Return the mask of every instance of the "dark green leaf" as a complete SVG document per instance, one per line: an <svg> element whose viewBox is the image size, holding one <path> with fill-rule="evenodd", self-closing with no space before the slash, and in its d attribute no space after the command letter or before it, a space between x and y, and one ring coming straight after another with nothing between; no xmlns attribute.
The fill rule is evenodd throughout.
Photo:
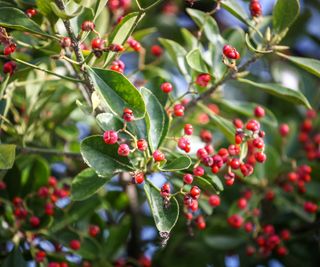
<svg viewBox="0 0 320 267"><path fill-rule="evenodd" d="M124 44L129 37L131 32L134 28L134 25L137 25L139 21L143 16L144 15L139 15L139 13L138 12L134 12L129 14L122 18L121 22L117 24L117 25L109 36L108 40L110 45L111 44L120 44L120 45ZM104 66L106 66L112 59L116 54L117 53L112 52L108 52L110 53L107 53L105 62Z"/></svg>
<svg viewBox="0 0 320 267"><path fill-rule="evenodd" d="M190 67L194 70L198 72L204 73L208 73L208 69L205 62L202 58L202 56L200 51L198 48L189 52L186 56L186 60Z"/></svg>
<svg viewBox="0 0 320 267"><path fill-rule="evenodd" d="M310 58L296 57L292 56L288 56L284 54L280 53L276 53L280 56L287 59L296 65L305 70L309 72L318 77L320 77L320 61L315 59Z"/></svg>
<svg viewBox="0 0 320 267"><path fill-rule="evenodd" d="M132 171L133 167L130 161L127 157L120 157L117 152L118 146L117 144L111 145L105 144L102 136L91 136L84 139L81 143L81 153L87 165L95 170L99 176L105 177L109 177L113 175L122 171Z"/></svg>
<svg viewBox="0 0 320 267"><path fill-rule="evenodd" d="M81 172L73 179L71 189L71 196L72 200L77 201L86 199L98 191L109 179L99 177L93 169L87 168L89 169L86 169Z"/></svg>
<svg viewBox="0 0 320 267"><path fill-rule="evenodd" d="M145 118L147 128L148 136L148 141L152 151L156 150L160 145L161 141L163 140L166 135L168 131L168 127L166 125L166 117L167 115L163 107L154 94L149 90L145 88L141 88L141 92L145 102L147 111Z"/></svg>
<svg viewBox="0 0 320 267"><path fill-rule="evenodd" d="M15 145L7 144L0 144L0 170L9 169L11 169L14 163L15 157L15 153L16 147Z"/></svg>
<svg viewBox="0 0 320 267"><path fill-rule="evenodd" d="M275 31L279 33L283 32L285 30L290 27L297 18L299 14L300 10L300 5L299 0L277 0L273 10L273 26Z"/></svg>
<svg viewBox="0 0 320 267"><path fill-rule="evenodd" d="M182 28L181 31L181 33L183 37L185 44L185 48L186 46L187 50L192 50L198 48L198 41L196 37L188 30L184 28Z"/></svg>
<svg viewBox="0 0 320 267"><path fill-rule="evenodd" d="M89 68L90 74L95 84L95 88L101 96L111 111L121 117L123 113L123 109L126 107L132 109L133 112L136 119L143 118L145 114L146 110L145 104L142 97L140 93L132 83L123 75L117 72L111 70L107 70L95 68Z"/></svg>
<svg viewBox="0 0 320 267"><path fill-rule="evenodd" d="M155 221L156 226L160 233L162 232L169 233L175 225L178 219L179 215L179 206L177 201L175 197L171 197L169 207L164 207L163 199L158 189L152 184L148 183L145 183L144 188L151 210L151 212Z"/></svg>
<svg viewBox="0 0 320 267"><path fill-rule="evenodd" d="M168 163L160 169L163 171L169 172L183 170L189 168L192 162L190 158L185 156L181 156L181 157L175 159Z"/></svg>
<svg viewBox="0 0 320 267"><path fill-rule="evenodd" d="M216 249L227 250L234 249L244 243L245 241L243 238L235 236L221 235L215 235L213 236L206 236L205 238L205 242L211 247Z"/></svg>
<svg viewBox="0 0 320 267"><path fill-rule="evenodd" d="M7 28L18 30L18 31L29 32L41 35L48 37L51 37L47 33L43 32L38 24L37 24L32 20L23 12L20 10L16 8L7 7L3 7L1 8L0 9L0 26Z"/></svg>
<svg viewBox="0 0 320 267"><path fill-rule="evenodd" d="M99 125L104 131L109 130L118 130L122 128L123 126L123 122L117 117L111 113L101 113L96 116L96 119Z"/></svg>
<svg viewBox="0 0 320 267"><path fill-rule="evenodd" d="M238 79L239 82L245 83L251 85L260 89L267 93L297 104L301 104L306 106L307 108L311 108L311 106L309 102L303 94L299 91L294 90L283 86L279 84L271 83L258 83L245 79Z"/></svg>
<svg viewBox="0 0 320 267"><path fill-rule="evenodd" d="M202 177L209 181L211 181L211 182L215 187L217 192L218 191L223 191L224 189L224 187L219 177L215 175L210 174L206 174Z"/></svg>
<svg viewBox="0 0 320 267"><path fill-rule="evenodd" d="M194 184L200 187L200 189L204 192L211 194L216 194L217 192L216 188L215 187L210 179L211 178L207 179L202 177L195 176L194 179Z"/></svg>
<svg viewBox="0 0 320 267"><path fill-rule="evenodd" d="M18 247L15 247L10 253L8 257L4 260L2 267L27 267L28 265L26 261L24 259L21 252L20 251Z"/></svg>
<svg viewBox="0 0 320 267"><path fill-rule="evenodd" d="M238 2L238 0L224 0L221 2L221 6L241 21L246 24L248 24L248 16L246 12L243 8Z"/></svg>

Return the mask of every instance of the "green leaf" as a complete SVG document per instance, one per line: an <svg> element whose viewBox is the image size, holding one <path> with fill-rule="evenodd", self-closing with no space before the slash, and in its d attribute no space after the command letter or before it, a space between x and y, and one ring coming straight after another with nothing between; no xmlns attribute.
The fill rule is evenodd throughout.
<svg viewBox="0 0 320 267"><path fill-rule="evenodd" d="M0 26L20 31L26 32L30 32L36 34L43 35L41 36L52 37L40 29L40 26L28 17L25 13L20 10L16 8L7 7L4 7L0 8Z"/></svg>
<svg viewBox="0 0 320 267"><path fill-rule="evenodd" d="M202 177L195 176L194 179L194 184L198 185L202 191L211 194L215 194L220 191L218 190L216 190L216 188L209 179L206 179Z"/></svg>
<svg viewBox="0 0 320 267"><path fill-rule="evenodd" d="M245 102L232 100L222 100L222 99L217 101L218 104L227 111L232 111L239 114L247 117L251 117L253 116L253 112L255 108L258 104L249 102ZM278 123L277 119L270 109L269 111L266 107L262 107L265 109L266 113L265 117L262 118L261 121L266 124L271 126L272 127L277 127Z"/></svg>
<svg viewBox="0 0 320 267"><path fill-rule="evenodd" d="M200 51L198 48L189 52L186 56L186 60L190 67L194 70L198 72L204 73L208 73L208 69L205 62L202 58L202 56Z"/></svg>
<svg viewBox="0 0 320 267"><path fill-rule="evenodd" d="M166 119L167 115L163 107L156 97L151 91L146 88L141 88L141 92L143 96L146 105L147 111L145 118L147 128L148 136L148 141L152 151L156 150L160 146L161 142L166 136L168 131L168 127L166 124Z"/></svg>
<svg viewBox="0 0 320 267"><path fill-rule="evenodd" d="M303 94L299 91L294 90L283 86L279 84L271 83L258 83L245 79L239 78L238 81L244 83L248 84L254 87L256 87L267 93L278 97L294 103L303 105L310 109L312 107L311 106L309 102Z"/></svg>
<svg viewBox="0 0 320 267"><path fill-rule="evenodd" d="M234 16L244 23L248 25L248 16L246 12L243 8L238 2L238 0L224 0L221 2L221 6Z"/></svg>
<svg viewBox="0 0 320 267"><path fill-rule="evenodd" d="M123 75L117 72L111 70L107 70L95 68L88 68L90 74L95 84L95 88L112 112L116 114L120 117L122 116L124 107L130 108L133 112L136 119L142 118L145 116L146 108L141 94L131 82Z"/></svg>
<svg viewBox="0 0 320 267"><path fill-rule="evenodd" d="M24 258L23 258L22 254L19 249L19 247L15 247L10 253L6 259L5 257L4 263L3 261L2 267L11 267L16 266L23 267L27 267L28 265Z"/></svg>
<svg viewBox="0 0 320 267"><path fill-rule="evenodd" d="M198 41L196 37L188 30L184 28L182 28L181 31L181 33L183 37L185 44L186 49L188 50L192 50L196 48L198 48Z"/></svg>
<svg viewBox="0 0 320 267"><path fill-rule="evenodd" d="M98 135L85 138L81 143L80 147L82 156L87 165L95 170L99 176L105 177L109 177L113 175L122 171L132 171L133 167L128 157L122 157L117 154L118 144L111 145L105 144L102 136L96 136Z"/></svg>
<svg viewBox="0 0 320 267"><path fill-rule="evenodd" d="M144 184L144 189L147 197L156 226L160 233L169 233L175 225L178 219L179 215L179 206L177 201L175 197L171 197L169 207L165 208L164 205L162 196L160 194L159 189L149 182Z"/></svg>
<svg viewBox="0 0 320 267"><path fill-rule="evenodd" d="M276 53L280 56L287 59L299 67L318 77L320 77L320 61L315 59L310 58L298 57L292 56L288 56L284 54L280 53Z"/></svg>
<svg viewBox="0 0 320 267"><path fill-rule="evenodd" d="M190 8L187 8L187 12L197 25L200 29L203 29L207 39L212 43L214 44L218 42L223 42L223 39L220 34L218 25L217 24L214 18L208 14L199 10Z"/></svg>
<svg viewBox="0 0 320 267"><path fill-rule="evenodd" d="M122 45L126 42L130 35L132 30L134 30L134 25L137 25L139 21L143 18L143 15L139 15L139 13L138 12L134 12L127 15L123 18L122 18L121 22L117 24L117 25L111 33L108 38L109 44L118 44ZM104 67L107 66L116 54L116 53L112 52L108 52L106 56Z"/></svg>
<svg viewBox="0 0 320 267"><path fill-rule="evenodd" d="M273 24L274 30L278 33L280 33L284 31L292 25L297 18L299 14L300 10L300 5L299 0L277 0L273 10Z"/></svg>
<svg viewBox="0 0 320 267"><path fill-rule="evenodd" d="M114 114L110 113L101 113L96 116L97 123L101 128L101 129L105 131L108 130L118 130L122 128L123 126L123 122L117 117Z"/></svg>
<svg viewBox="0 0 320 267"><path fill-rule="evenodd" d="M190 158L186 156L182 156L180 157L175 159L168 163L164 166L161 169L161 171L169 172L183 170L188 168L191 166L192 162Z"/></svg>
<svg viewBox="0 0 320 267"><path fill-rule="evenodd" d="M234 47L239 51L240 55L244 54L245 50L245 33L241 28L237 27L238 28L231 28L224 32L223 35L225 39L226 39L228 44Z"/></svg>
<svg viewBox="0 0 320 267"><path fill-rule="evenodd" d="M224 188L223 184L218 176L210 174L206 174L202 177L205 179L209 181L211 181L211 182L215 187L217 192L218 191L223 191L224 189Z"/></svg>
<svg viewBox="0 0 320 267"><path fill-rule="evenodd" d="M15 145L7 144L0 144L0 170L9 169L11 169L14 163L15 157L15 151L16 147Z"/></svg>
<svg viewBox="0 0 320 267"><path fill-rule="evenodd" d="M187 64L185 58L187 51L178 43L174 41L166 39L160 38L159 39L160 43L164 46L165 49L168 53L171 59L176 65L180 71L184 76L190 80L191 80L191 78L189 74Z"/></svg>
<svg viewBox="0 0 320 267"><path fill-rule="evenodd" d="M198 103L198 106L202 108L209 116L211 120L210 119L210 123L214 124L225 136L230 143L234 143L235 128L234 127L231 121L228 120L220 116L213 112L207 107L204 105L200 103Z"/></svg>
<svg viewBox="0 0 320 267"><path fill-rule="evenodd" d="M88 198L92 195L96 193L109 179L107 179L99 177L93 169L87 168L81 172L73 179L71 187L71 199L75 201L83 200Z"/></svg>

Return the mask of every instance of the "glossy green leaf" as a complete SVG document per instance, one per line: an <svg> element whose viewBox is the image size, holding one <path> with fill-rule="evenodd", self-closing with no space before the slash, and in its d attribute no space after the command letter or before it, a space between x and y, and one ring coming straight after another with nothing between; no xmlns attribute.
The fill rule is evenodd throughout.
<svg viewBox="0 0 320 267"><path fill-rule="evenodd" d="M123 17L120 23L118 23L109 36L108 40L110 45L111 44L124 44L129 37L131 33L131 31L133 31L135 27L143 16L144 15L139 15L139 13L137 12L133 12ZM117 53L111 52L107 52L104 67L107 66L116 54Z"/></svg>
<svg viewBox="0 0 320 267"><path fill-rule="evenodd" d="M285 30L291 26L297 18L299 14L300 10L300 5L299 0L277 0L273 10L273 26L275 31L279 33L283 32Z"/></svg>
<svg viewBox="0 0 320 267"><path fill-rule="evenodd" d="M200 29L203 29L205 35L208 40L212 43L223 42L223 39L220 34L218 25L217 24L214 18L206 13L196 9L191 8L187 8L187 12L191 17Z"/></svg>
<svg viewBox="0 0 320 267"><path fill-rule="evenodd" d="M301 68L318 77L320 77L320 60L316 60L316 59L300 57L290 56L280 53L276 53L280 56L288 60L296 65Z"/></svg>
<svg viewBox="0 0 320 267"><path fill-rule="evenodd" d="M188 30L184 28L182 28L181 31L181 33L183 37L185 44L185 46L188 51L191 50L198 48L199 44L198 39Z"/></svg>
<svg viewBox="0 0 320 267"><path fill-rule="evenodd" d="M190 158L186 156L182 156L180 157L175 159L171 161L161 168L162 171L170 172L175 171L183 170L188 168L191 166L192 162Z"/></svg>
<svg viewBox="0 0 320 267"><path fill-rule="evenodd" d="M72 180L71 191L71 196L72 200L77 201L86 199L97 192L109 179L99 177L95 171L93 169L87 168L81 172Z"/></svg>
<svg viewBox="0 0 320 267"><path fill-rule="evenodd" d="M7 144L0 144L0 170L9 169L11 169L14 163L15 157L15 153L16 147L15 145Z"/></svg>
<svg viewBox="0 0 320 267"><path fill-rule="evenodd" d="M241 21L246 24L248 24L248 15L241 5L239 4L238 0L225 0L221 1L221 6Z"/></svg>
<svg viewBox="0 0 320 267"><path fill-rule="evenodd" d="M117 72L111 70L107 70L95 68L88 68L90 74L95 84L95 88L112 112L116 114L120 117L122 116L124 107L130 108L133 112L136 119L143 118L145 114L146 110L145 104L142 97L140 93L132 83L123 75Z"/></svg>
<svg viewBox="0 0 320 267"><path fill-rule="evenodd" d="M255 107L259 104L249 102L245 102L232 100L220 100L218 101L217 101L220 107L221 107L227 111L232 111L238 114L245 116L249 118L252 117ZM267 109L267 108L262 106L265 110L266 111L266 115L261 120L262 122L273 127L277 127L278 123L277 119L271 110Z"/></svg>
<svg viewBox="0 0 320 267"><path fill-rule="evenodd" d="M96 118L98 124L104 131L109 130L118 130L122 128L123 126L123 122L117 117L114 114L110 113L101 113L97 115Z"/></svg>
<svg viewBox="0 0 320 267"><path fill-rule="evenodd" d="M141 88L141 93L144 99L146 106L147 112L145 116L145 120L148 134L148 141L152 151L156 150L160 145L161 142L164 138L168 132L168 128L166 124L166 117L167 115L163 107L156 97L151 91L146 88Z"/></svg>
<svg viewBox="0 0 320 267"><path fill-rule="evenodd" d="M195 176L194 179L194 184L198 186L203 191L201 192L205 192L209 194L215 194L220 191L218 190L216 190L216 188L210 180L211 179L205 179L207 178Z"/></svg>
<svg viewBox="0 0 320 267"><path fill-rule="evenodd" d="M117 152L118 146L117 144L111 145L105 144L102 136L95 135L85 138L81 143L81 153L85 162L87 163L87 165L95 170L99 176L106 177L110 177L113 175L122 171L132 171L133 167L128 157L120 157Z"/></svg>
<svg viewBox="0 0 320 267"><path fill-rule="evenodd" d="M169 233L175 225L178 219L179 215L179 206L177 201L175 197L171 197L169 207L164 207L162 195L161 197L160 192L153 184L147 183L145 183L144 188L151 210L156 226L160 233Z"/></svg>
<svg viewBox="0 0 320 267"><path fill-rule="evenodd" d="M296 104L300 104L306 106L307 108L311 108L311 106L309 102L303 94L299 91L294 90L283 86L279 84L271 83L258 83L245 79L238 79L238 81L252 86L258 88L267 93L286 100L292 102Z"/></svg>
<svg viewBox="0 0 320 267"><path fill-rule="evenodd" d="M191 80L191 78L189 74L187 64L185 58L187 51L178 43L174 41L166 39L160 38L159 39L160 43L164 46L165 49L168 53L171 59L176 65L182 74L190 80Z"/></svg>
<svg viewBox="0 0 320 267"><path fill-rule="evenodd" d="M28 17L25 13L20 10L16 8L6 7L1 7L0 10L0 26L7 28L25 32L29 32L49 37L50 35L41 30L40 26Z"/></svg>
<svg viewBox="0 0 320 267"><path fill-rule="evenodd" d="M208 69L205 62L202 58L202 56L200 51L198 48L189 52L186 56L186 60L190 67L194 70L198 72L204 73L208 73Z"/></svg>
<svg viewBox="0 0 320 267"><path fill-rule="evenodd" d="M28 265L25 259L24 259L20 250L19 247L14 247L12 251L10 253L5 259L3 262L2 267L23 267L27 267Z"/></svg>
<svg viewBox="0 0 320 267"><path fill-rule="evenodd" d="M204 111L209 115L210 119L210 123L212 124L220 130L225 136L228 140L229 142L233 143L234 141L235 129L231 121L228 120L220 116L213 112L206 106L202 104L198 104L202 109Z"/></svg>
<svg viewBox="0 0 320 267"><path fill-rule="evenodd" d="M224 188L223 184L218 176L211 174L206 174L202 177L205 178L207 180L208 180L213 184L216 189L216 191L223 191L224 189Z"/></svg>

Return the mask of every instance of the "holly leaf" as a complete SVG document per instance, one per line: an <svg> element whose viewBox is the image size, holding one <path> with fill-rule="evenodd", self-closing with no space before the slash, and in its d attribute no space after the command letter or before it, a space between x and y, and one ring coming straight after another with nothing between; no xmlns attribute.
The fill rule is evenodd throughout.
<svg viewBox="0 0 320 267"><path fill-rule="evenodd" d="M88 198L97 192L104 184L110 180L110 178L103 178L99 177L95 171L93 169L87 168L78 174L73 180L71 186L71 199L74 201L78 201L83 200Z"/></svg>
<svg viewBox="0 0 320 267"><path fill-rule="evenodd" d="M104 101L104 102L110 109L112 113L117 114L120 118L123 113L123 109L126 107L132 110L136 119L139 119L144 117L146 111L146 107L141 94L136 88L125 76L120 73L110 70L101 69L97 68L88 68L90 75L92 78L95 85L95 88Z"/></svg>
<svg viewBox="0 0 320 267"><path fill-rule="evenodd" d="M188 168L191 166L192 162L190 158L186 156L182 156L173 160L172 161L161 168L160 167L161 171L169 172L183 170Z"/></svg>
<svg viewBox="0 0 320 267"><path fill-rule="evenodd" d="M123 122L117 117L114 114L110 113L101 113L97 115L96 118L98 124L104 131L109 130L118 130L123 127Z"/></svg>
<svg viewBox="0 0 320 267"><path fill-rule="evenodd" d="M102 177L110 177L117 173L124 171L133 171L133 166L128 157L122 157L117 154L118 144L111 145L105 144L102 136L96 135L85 138L81 143L80 150L83 158L87 165L95 170L98 175Z"/></svg>
<svg viewBox="0 0 320 267"><path fill-rule="evenodd" d="M299 14L300 10L300 5L299 0L277 0L273 10L273 24L274 30L278 33L280 33L284 31L292 25L297 18Z"/></svg>
<svg viewBox="0 0 320 267"><path fill-rule="evenodd" d="M175 225L178 219L179 215L179 206L177 201L175 197L170 197L170 202L168 207L164 207L163 199L158 188L149 182L144 184L144 188L151 210L156 226L159 232L169 234L172 229Z"/></svg>

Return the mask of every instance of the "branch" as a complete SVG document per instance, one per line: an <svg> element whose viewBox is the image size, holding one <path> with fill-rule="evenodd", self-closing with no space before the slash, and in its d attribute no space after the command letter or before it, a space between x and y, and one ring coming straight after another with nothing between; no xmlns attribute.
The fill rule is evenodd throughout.
<svg viewBox="0 0 320 267"><path fill-rule="evenodd" d="M86 91L87 94L90 99L91 95L94 91L94 84L88 72L84 67L84 59L80 46L79 41L76 36L71 26L70 20L66 19L67 20L63 20L64 25L68 34L71 39L72 43L72 47L74 51L76 58L77 62L79 63L80 69L80 70L83 74ZM56 3L60 10L65 11L65 6L63 0L55 0Z"/></svg>
<svg viewBox="0 0 320 267"><path fill-rule="evenodd" d="M235 79L236 79L236 74L245 70L260 57L259 55L255 55L247 61L242 65L239 67L237 72L231 71L230 70L216 83L211 87L204 92L202 93L196 98L190 101L186 106L186 110L190 109L196 106L197 102L210 98L210 97L221 85L230 80Z"/></svg>
<svg viewBox="0 0 320 267"><path fill-rule="evenodd" d="M82 158L80 153L71 152L67 152L51 149L44 148L28 147L17 147L17 149L20 153L29 154L43 154L53 156L63 156L71 158Z"/></svg>

